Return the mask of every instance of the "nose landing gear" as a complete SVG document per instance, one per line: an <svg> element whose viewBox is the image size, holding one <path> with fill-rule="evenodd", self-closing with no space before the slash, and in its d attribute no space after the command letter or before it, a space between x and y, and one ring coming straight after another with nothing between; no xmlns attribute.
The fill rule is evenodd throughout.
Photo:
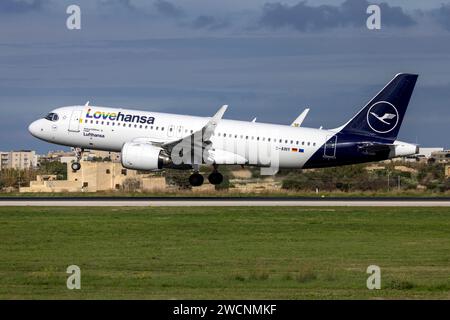
<svg viewBox="0 0 450 320"><path fill-rule="evenodd" d="M75 155L77 159L76 161L71 164L71 169L75 172L80 170L81 168L80 160L81 160L84 149L80 148L74 148Z"/></svg>
<svg viewBox="0 0 450 320"><path fill-rule="evenodd" d="M77 171L81 169L81 164L78 162L74 162L71 164L71 168L73 171Z"/></svg>

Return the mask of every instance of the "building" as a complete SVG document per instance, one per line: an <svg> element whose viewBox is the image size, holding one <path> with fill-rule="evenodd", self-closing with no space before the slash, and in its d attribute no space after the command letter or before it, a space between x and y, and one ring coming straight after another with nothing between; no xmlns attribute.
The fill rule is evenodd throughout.
<svg viewBox="0 0 450 320"><path fill-rule="evenodd" d="M16 169L23 170L37 167L38 158L35 151L27 150L18 150L20 151L0 152L0 170L7 169Z"/></svg>
<svg viewBox="0 0 450 320"><path fill-rule="evenodd" d="M116 163L121 163L121 153L104 151L94 150L86 150L83 154L83 160L88 161L96 160L103 161L110 161Z"/></svg>
<svg viewBox="0 0 450 320"><path fill-rule="evenodd" d="M444 151L444 148L440 147L428 147L424 148L420 147L419 149L419 153L415 156L422 157L426 157L424 158L429 159L431 156L433 152L437 152Z"/></svg>
<svg viewBox="0 0 450 320"><path fill-rule="evenodd" d="M5 169L8 167L9 157L9 153L7 152L0 152L0 170Z"/></svg>
<svg viewBox="0 0 450 320"><path fill-rule="evenodd" d="M51 175L40 176L34 181L30 182L30 187L26 187L20 188L20 192L87 192L110 191L118 190L133 191L139 190L146 191L153 191L164 190L166 186L165 178L160 176L145 174L140 174L136 171L123 168L120 163L110 162L96 162L82 161L82 165L80 170L76 172L70 169L70 163L66 163L68 175L67 180L56 180L56 177Z"/></svg>
<svg viewBox="0 0 450 320"><path fill-rule="evenodd" d="M71 158L76 159L75 154L74 152L60 151L50 151L46 154L48 155L43 155L39 157L39 162L47 161L49 162L60 161L61 163L61 159L66 159Z"/></svg>
<svg viewBox="0 0 450 320"><path fill-rule="evenodd" d="M121 163L121 153L103 151L89 150L85 150L82 160L87 161L109 161L117 163ZM39 162L47 161L49 162L58 161L58 162L71 164L77 160L77 158L74 151L51 151L46 155L40 156Z"/></svg>
<svg viewBox="0 0 450 320"><path fill-rule="evenodd" d="M432 158L437 162L442 163L446 163L450 162L450 150L444 150L440 151L436 151L431 153L431 158Z"/></svg>
<svg viewBox="0 0 450 320"><path fill-rule="evenodd" d="M446 165L448 166L445 166L445 177L450 178L450 165Z"/></svg>

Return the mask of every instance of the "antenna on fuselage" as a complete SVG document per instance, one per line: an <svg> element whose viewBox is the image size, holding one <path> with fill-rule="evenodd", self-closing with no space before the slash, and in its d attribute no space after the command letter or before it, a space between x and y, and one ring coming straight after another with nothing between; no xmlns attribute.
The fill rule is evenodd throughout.
<svg viewBox="0 0 450 320"><path fill-rule="evenodd" d="M85 105L85 107L89 107L89 103L91 102L87 101Z"/></svg>

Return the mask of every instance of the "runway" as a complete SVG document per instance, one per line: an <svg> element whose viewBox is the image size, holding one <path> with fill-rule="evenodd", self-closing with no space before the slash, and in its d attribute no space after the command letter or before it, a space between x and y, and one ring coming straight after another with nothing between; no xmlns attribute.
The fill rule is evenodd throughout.
<svg viewBox="0 0 450 320"><path fill-rule="evenodd" d="M6 198L0 199L0 207L5 206L11 207L16 206L22 207L27 206L50 207L179 207L205 207L209 206L214 207L261 206L317 207L450 207L450 198L427 199L415 198L189 198L185 197L181 198L107 198Z"/></svg>

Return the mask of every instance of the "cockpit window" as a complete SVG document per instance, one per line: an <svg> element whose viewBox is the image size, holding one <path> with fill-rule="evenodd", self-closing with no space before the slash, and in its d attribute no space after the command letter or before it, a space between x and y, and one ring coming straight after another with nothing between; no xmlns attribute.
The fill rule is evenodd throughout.
<svg viewBox="0 0 450 320"><path fill-rule="evenodd" d="M50 113L44 118L50 121L56 122L57 120L58 122L59 116L55 113Z"/></svg>

